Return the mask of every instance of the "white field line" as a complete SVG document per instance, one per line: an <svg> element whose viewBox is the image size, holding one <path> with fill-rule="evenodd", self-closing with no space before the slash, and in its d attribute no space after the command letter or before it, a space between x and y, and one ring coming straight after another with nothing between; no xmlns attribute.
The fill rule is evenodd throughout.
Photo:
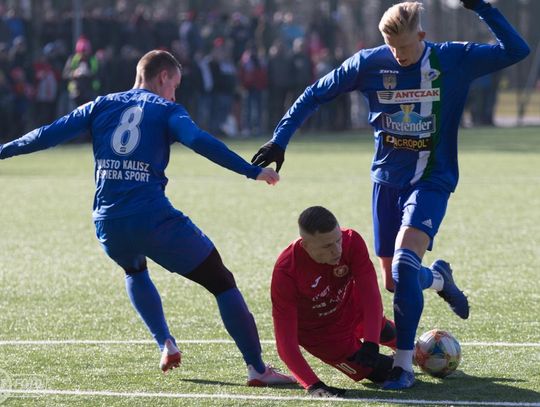
<svg viewBox="0 0 540 407"><path fill-rule="evenodd" d="M0 395L4 396L13 395L33 395L37 396L44 395L91 397L152 398L185 399L235 400L268 401L297 401L322 402L326 403L330 400L324 398L273 396L241 395L242 394L223 394L171 393L129 392L95 391L73 390L54 390L50 389L36 390L38 389L25 390L0 389ZM431 400L380 398L332 398L332 403L386 403L412 405L431 405L476 406L517 407L540 407L540 403L492 401L465 401L443 400Z"/></svg>
<svg viewBox="0 0 540 407"><path fill-rule="evenodd" d="M41 345L45 346L50 345L121 345L128 344L139 345L154 344L155 342L151 340L79 340L76 339L72 340L0 340L0 346L35 345ZM484 347L540 347L540 343L530 342L521 343L509 342L461 342L461 346ZM175 342L185 344L235 344L231 339L189 339L183 340L178 338ZM261 344L275 344L275 340L261 340Z"/></svg>

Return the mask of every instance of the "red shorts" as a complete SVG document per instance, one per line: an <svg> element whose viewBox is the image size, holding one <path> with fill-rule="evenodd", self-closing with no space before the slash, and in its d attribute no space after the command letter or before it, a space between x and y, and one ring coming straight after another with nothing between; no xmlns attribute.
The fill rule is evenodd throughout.
<svg viewBox="0 0 540 407"><path fill-rule="evenodd" d="M325 341L323 337L318 345L303 346L305 350L325 363L336 368L348 376L355 381L359 381L370 375L372 368L366 368L348 359L356 353L361 347L361 341L363 337L363 327L360 323L355 329L352 335L346 338L342 338L338 340L334 340ZM381 342L381 345L387 346L396 349L396 337L387 342ZM381 323L381 332L388 322L395 330L394 321L387 320L384 316Z"/></svg>

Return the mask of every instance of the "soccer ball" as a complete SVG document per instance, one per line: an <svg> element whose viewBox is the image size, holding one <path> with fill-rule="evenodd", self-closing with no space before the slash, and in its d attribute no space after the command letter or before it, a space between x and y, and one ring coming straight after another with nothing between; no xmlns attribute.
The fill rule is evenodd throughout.
<svg viewBox="0 0 540 407"><path fill-rule="evenodd" d="M461 348L459 342L448 332L441 330L434 329L422 334L415 344L414 355L414 361L424 372L434 377L443 378L454 372L459 365L461 358Z"/></svg>

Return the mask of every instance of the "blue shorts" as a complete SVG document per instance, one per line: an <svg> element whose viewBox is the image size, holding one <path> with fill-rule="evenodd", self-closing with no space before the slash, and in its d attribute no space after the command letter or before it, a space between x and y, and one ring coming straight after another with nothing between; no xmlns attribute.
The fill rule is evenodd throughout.
<svg viewBox="0 0 540 407"><path fill-rule="evenodd" d="M112 259L127 272L140 271L146 269L146 258L148 257L169 271L184 275L192 271L206 259L215 246L190 219L181 212L171 207L153 212L146 212L121 218L109 219L95 221L96 233L98 240L108 256Z"/></svg>
<svg viewBox="0 0 540 407"><path fill-rule="evenodd" d="M405 189L397 189L375 183L373 188L372 207L375 247L377 257L393 257L396 237L402 226L410 226L423 231L429 236L431 240L428 250L432 249L433 241L445 214L450 193L433 185L417 184Z"/></svg>

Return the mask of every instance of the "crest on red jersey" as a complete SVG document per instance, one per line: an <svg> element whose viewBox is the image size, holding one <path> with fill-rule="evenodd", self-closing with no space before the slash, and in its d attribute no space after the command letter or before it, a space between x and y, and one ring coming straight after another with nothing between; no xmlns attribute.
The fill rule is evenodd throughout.
<svg viewBox="0 0 540 407"><path fill-rule="evenodd" d="M342 265L333 269L333 273L335 277L342 277L348 274L349 270L348 266L346 265Z"/></svg>

